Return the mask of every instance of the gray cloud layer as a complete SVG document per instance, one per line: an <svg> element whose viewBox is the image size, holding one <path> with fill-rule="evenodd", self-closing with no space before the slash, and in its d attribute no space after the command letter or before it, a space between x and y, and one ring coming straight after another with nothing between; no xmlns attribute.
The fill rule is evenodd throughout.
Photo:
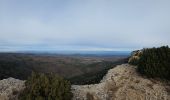
<svg viewBox="0 0 170 100"><path fill-rule="evenodd" d="M140 1L136 0L96 0L51 0L45 1L47 0L0 0L0 50L26 50L31 48L34 49L45 49L49 48L54 49L73 49L71 48L80 49L108 49L106 50L115 49L134 49L138 48L165 45L170 45L170 39L169 41L170 33L170 5L170 0L144 0Z"/></svg>

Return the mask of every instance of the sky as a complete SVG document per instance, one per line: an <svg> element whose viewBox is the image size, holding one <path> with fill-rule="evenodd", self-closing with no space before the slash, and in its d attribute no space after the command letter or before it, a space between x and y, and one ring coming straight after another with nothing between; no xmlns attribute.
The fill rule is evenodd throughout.
<svg viewBox="0 0 170 100"><path fill-rule="evenodd" d="M0 51L24 51L35 50L39 51L58 50L99 50L109 51L114 50L132 50L156 46L154 47L158 47L164 45L170 45L170 0L0 0Z"/></svg>

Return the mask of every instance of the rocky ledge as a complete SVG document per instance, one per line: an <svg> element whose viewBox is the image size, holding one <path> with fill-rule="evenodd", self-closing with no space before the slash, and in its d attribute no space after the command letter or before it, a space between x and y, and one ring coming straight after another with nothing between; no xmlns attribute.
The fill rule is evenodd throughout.
<svg viewBox="0 0 170 100"><path fill-rule="evenodd" d="M118 65L118 66L108 71L108 72L101 82L99 84L87 85L74 85L72 86L72 90L74 94L74 96L73 100L170 100L170 93L167 92L170 90L170 87L165 82L161 82L157 80L145 78L139 75L136 71L136 66L134 66L127 64L121 64L123 65Z"/></svg>
<svg viewBox="0 0 170 100"><path fill-rule="evenodd" d="M0 100L17 100L17 98L21 90L22 91L24 88L24 81L12 78L10 78L6 79L0 80Z"/></svg>
<svg viewBox="0 0 170 100"><path fill-rule="evenodd" d="M73 95L74 95L73 100L170 100L170 87L167 83L152 79L150 79L140 76L136 71L136 66L134 66L127 64L122 64L108 71L108 72L101 82L99 84L85 85L72 85L72 89ZM0 100L17 100L17 97L19 94L24 88L24 81L12 78L7 78L9 79L0 80Z"/></svg>

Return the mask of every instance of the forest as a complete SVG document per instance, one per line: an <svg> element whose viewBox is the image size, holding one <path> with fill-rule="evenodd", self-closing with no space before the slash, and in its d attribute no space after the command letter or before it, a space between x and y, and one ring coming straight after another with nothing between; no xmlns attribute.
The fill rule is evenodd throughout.
<svg viewBox="0 0 170 100"><path fill-rule="evenodd" d="M0 53L0 79L4 79L10 77L16 78L17 79L26 80L30 76L33 71L35 72L44 73L53 73L65 78L65 79L70 80L72 84L85 84L96 83L100 81L107 72L110 69L116 66L116 65L124 63L127 59L126 60L127 56L89 56L82 55L84 56L78 55L59 55L35 54L15 53Z"/></svg>

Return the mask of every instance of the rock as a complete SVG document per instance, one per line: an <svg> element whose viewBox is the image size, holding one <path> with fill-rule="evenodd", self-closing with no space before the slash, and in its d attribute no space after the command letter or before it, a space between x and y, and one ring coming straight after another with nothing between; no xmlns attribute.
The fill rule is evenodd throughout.
<svg viewBox="0 0 170 100"><path fill-rule="evenodd" d="M165 83L164 82L153 79L148 79L141 76L136 72L136 66L134 66L127 64L122 64L108 71L108 72L104 78L103 78L99 84L83 85L72 85L73 100L170 100L170 86ZM17 100L17 98L20 92L24 89L24 85L25 81L20 80L12 78L7 78L9 79L0 80L0 100Z"/></svg>
<svg viewBox="0 0 170 100"><path fill-rule="evenodd" d="M12 78L10 78L6 79L0 80L0 100L17 100L19 94L24 88L24 83L25 81L20 80Z"/></svg>
<svg viewBox="0 0 170 100"><path fill-rule="evenodd" d="M137 50L132 52L130 57L128 61L128 63L130 63L136 65L138 61L139 60L141 55L142 55L144 49L140 50Z"/></svg>
<svg viewBox="0 0 170 100"><path fill-rule="evenodd" d="M168 100L170 97L165 87L167 87L164 83L156 80L151 80L144 78L136 73L136 66L134 66L127 64L122 64L124 65L119 65L116 67L108 71L108 72L101 82L99 84L85 85L73 85L72 87L72 91L74 94L73 100L88 100L87 93L88 95L90 94L92 98L98 98L96 99L89 99L92 100Z"/></svg>

